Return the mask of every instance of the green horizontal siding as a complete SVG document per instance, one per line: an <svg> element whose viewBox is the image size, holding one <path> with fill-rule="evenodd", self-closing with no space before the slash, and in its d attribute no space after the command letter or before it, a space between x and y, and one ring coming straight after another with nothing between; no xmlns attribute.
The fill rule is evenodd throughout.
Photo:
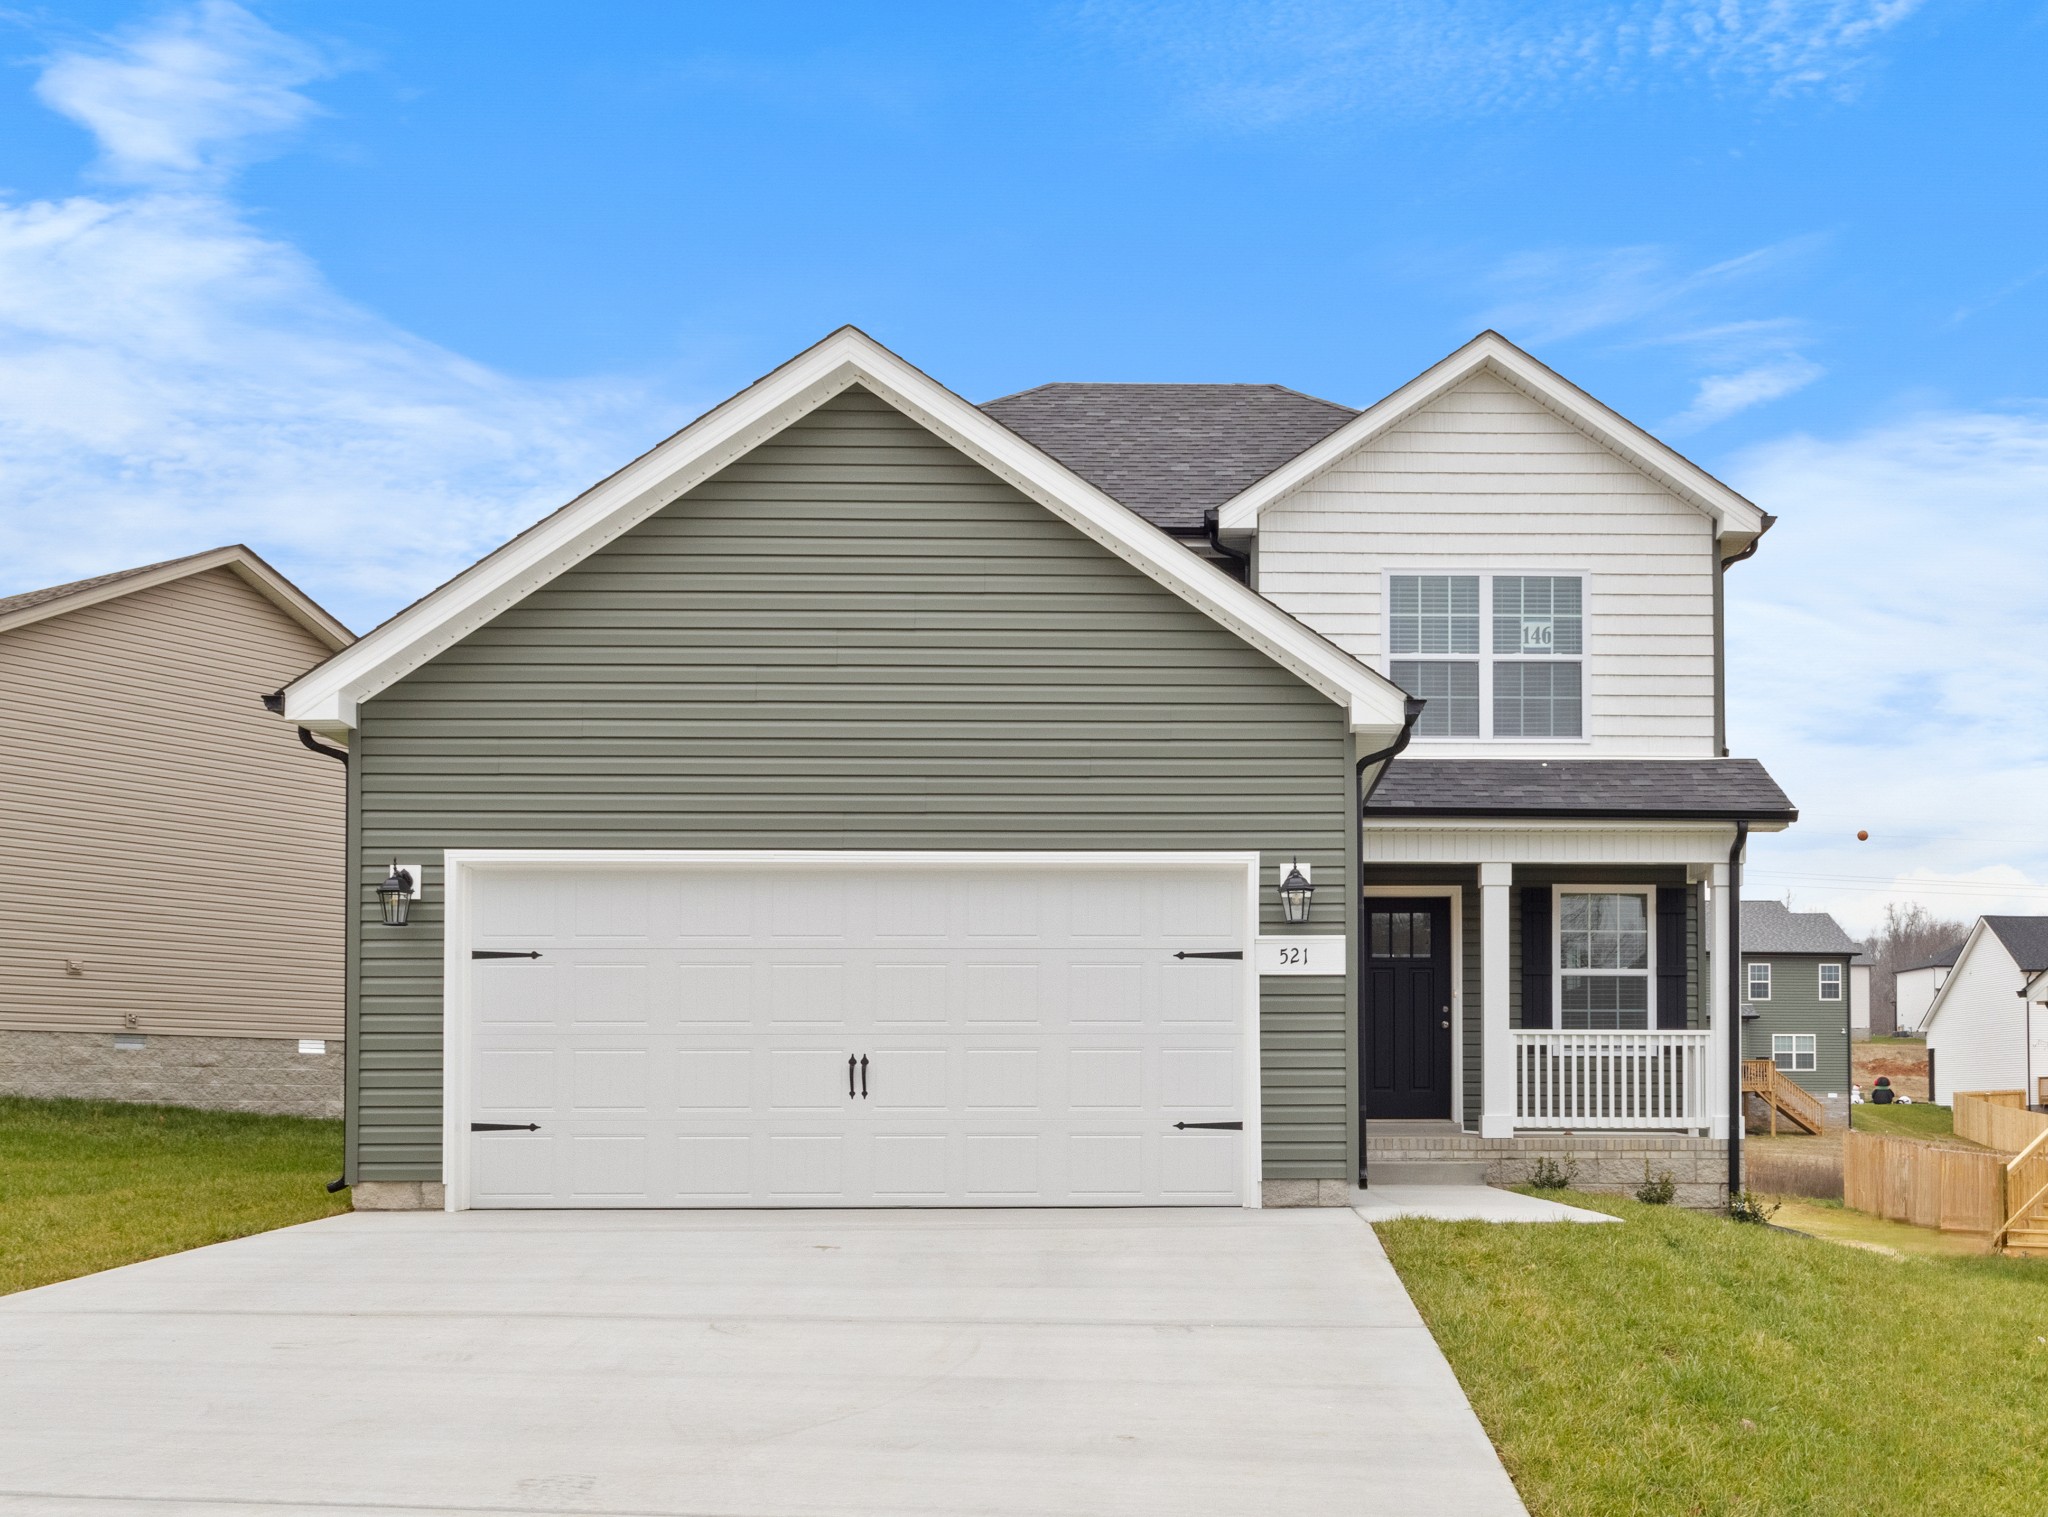
<svg viewBox="0 0 2048 1517"><path fill-rule="evenodd" d="M1348 883L1347 737L1343 709L867 392L854 390L830 402L363 706L355 747L353 836L359 874L351 1040L351 1172L366 1180L440 1177L441 851L450 847L1261 850L1272 864L1297 856L1315 868L1318 931L1340 931ZM1348 998L1343 980L1269 979L1262 1004L1266 1175L1274 1179L1346 1177ZM394 858L427 865L427 895L405 932L378 928L374 888ZM1270 887L1261 892L1269 927L1279 926Z"/></svg>
<svg viewBox="0 0 2048 1517"><path fill-rule="evenodd" d="M1771 1058L1773 1033L1811 1033L1816 1039L1816 1069L1792 1074L1793 1081L1814 1094L1848 1094L1851 1058L1848 1035L1850 970L1848 956L1762 953L1743 953L1743 985L1747 1003L1748 965L1764 961L1772 965L1772 995L1769 1001L1748 1003L1759 1015L1743 1025L1744 1057ZM1842 1000L1822 1001L1819 997L1819 965L1826 961L1842 965Z"/></svg>

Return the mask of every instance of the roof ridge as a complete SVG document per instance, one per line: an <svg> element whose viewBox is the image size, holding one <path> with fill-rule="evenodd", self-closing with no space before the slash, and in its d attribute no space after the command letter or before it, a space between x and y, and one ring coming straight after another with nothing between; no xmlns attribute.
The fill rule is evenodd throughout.
<svg viewBox="0 0 2048 1517"><path fill-rule="evenodd" d="M242 544L224 544L216 547L151 563L107 572L53 585L36 588L0 597L0 614L34 605L40 605L120 581L184 563L232 548L248 549Z"/></svg>

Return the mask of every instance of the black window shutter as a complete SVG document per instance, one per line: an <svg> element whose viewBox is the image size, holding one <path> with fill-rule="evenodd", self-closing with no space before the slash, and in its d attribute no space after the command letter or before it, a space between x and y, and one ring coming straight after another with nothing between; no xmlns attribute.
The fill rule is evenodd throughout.
<svg viewBox="0 0 2048 1517"><path fill-rule="evenodd" d="M1551 890L1548 886L1524 888L1521 892L1522 1026L1529 1029L1548 1029L1553 1027L1552 984Z"/></svg>
<svg viewBox="0 0 2048 1517"><path fill-rule="evenodd" d="M1683 1030L1687 1026L1686 888L1666 886L1657 889L1657 1026L1661 1029Z"/></svg>

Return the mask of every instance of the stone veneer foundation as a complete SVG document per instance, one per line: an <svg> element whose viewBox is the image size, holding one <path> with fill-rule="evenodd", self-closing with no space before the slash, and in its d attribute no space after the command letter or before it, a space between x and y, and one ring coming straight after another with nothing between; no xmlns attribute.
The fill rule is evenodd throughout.
<svg viewBox="0 0 2048 1517"><path fill-rule="evenodd" d="M176 1105L203 1109L334 1118L342 1116L344 1065L341 1040L327 1040L324 1054L301 1054L298 1039L143 1034L140 1048L117 1047L114 1034L0 1031L0 1094L40 1098L67 1098Z"/></svg>
<svg viewBox="0 0 2048 1517"><path fill-rule="evenodd" d="M1485 1161L1488 1185L1526 1185L1537 1162L1546 1158L1575 1171L1572 1187L1588 1192L1631 1194L1648 1179L1669 1171L1676 1185L1675 1204L1693 1209L1722 1210L1727 1204L1727 1141L1667 1133L1578 1135L1562 1132L1530 1133L1504 1139L1485 1139L1472 1134L1442 1133L1391 1136L1375 1135L1367 1128L1367 1177L1374 1161L1404 1162Z"/></svg>

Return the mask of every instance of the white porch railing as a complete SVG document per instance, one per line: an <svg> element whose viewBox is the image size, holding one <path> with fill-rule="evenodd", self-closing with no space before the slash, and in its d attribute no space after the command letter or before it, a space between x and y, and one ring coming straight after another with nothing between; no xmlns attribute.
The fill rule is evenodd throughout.
<svg viewBox="0 0 2048 1517"><path fill-rule="evenodd" d="M1699 1128L1707 1126L1706 1101L1710 1034L1705 1031L1571 1031L1513 1030L1517 1127L1590 1130Z"/></svg>

